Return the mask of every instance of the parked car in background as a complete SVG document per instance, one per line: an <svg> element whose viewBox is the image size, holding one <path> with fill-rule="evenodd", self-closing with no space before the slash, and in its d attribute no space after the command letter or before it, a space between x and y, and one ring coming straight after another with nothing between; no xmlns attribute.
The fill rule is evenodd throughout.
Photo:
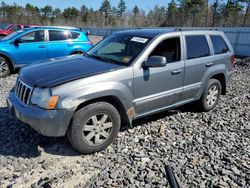
<svg viewBox="0 0 250 188"><path fill-rule="evenodd" d="M11 24L7 26L2 29L0 29L0 38L2 38L12 33L22 29L27 28L31 26L35 26L34 25L22 24Z"/></svg>
<svg viewBox="0 0 250 188"><path fill-rule="evenodd" d="M89 50L93 45L89 39L86 33L76 28L70 27L54 27L50 26L44 27L38 26L40 27L32 27L20 30L5 37L0 40L0 77L5 77L9 75L12 71L25 65L28 65L36 62L58 57L70 55L83 53Z"/></svg>
<svg viewBox="0 0 250 188"><path fill-rule="evenodd" d="M221 95L226 95L226 87L233 73L234 53L233 49L223 32L208 30L190 31L170 29L142 29L137 30L118 32L106 38L96 45L83 56L72 56L51 62L29 66L22 69L18 78L14 89L10 91L7 101L10 112L19 119L28 124L40 133L47 136L62 136L67 135L72 145L81 153L92 153L106 148L116 137L122 125L128 124L132 125L132 120L192 102L196 102L196 107L203 111L212 110L217 104Z"/></svg>

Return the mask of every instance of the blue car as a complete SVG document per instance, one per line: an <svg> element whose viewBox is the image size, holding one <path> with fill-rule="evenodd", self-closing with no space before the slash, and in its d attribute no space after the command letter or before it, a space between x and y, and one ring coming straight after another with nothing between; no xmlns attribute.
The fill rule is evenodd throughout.
<svg viewBox="0 0 250 188"><path fill-rule="evenodd" d="M0 78L8 76L12 72L18 68L22 67L22 66L49 59L59 57L70 55L83 53L89 50L93 45L88 38L86 32L76 28L70 27L52 27L46 26L42 27L41 26L37 27L29 28L20 30L0 40Z"/></svg>

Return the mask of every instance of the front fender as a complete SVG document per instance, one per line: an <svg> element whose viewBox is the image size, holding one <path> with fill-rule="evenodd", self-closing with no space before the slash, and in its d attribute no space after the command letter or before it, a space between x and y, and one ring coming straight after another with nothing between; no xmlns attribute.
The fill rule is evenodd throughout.
<svg viewBox="0 0 250 188"><path fill-rule="evenodd" d="M58 107L61 108L68 108L77 107L78 105L90 100L97 99L102 97L113 96L120 100L123 106L126 111L133 106L132 102L133 100L133 96L131 88L128 86L122 83L118 82L113 82L109 81L111 82L105 82L93 84L89 85L85 87L75 87L75 89L72 88L68 91L64 89L64 93L63 96L60 96L60 101ZM61 89L59 89L60 87L58 89L53 91L54 96L58 94L56 93L61 93ZM68 86L64 87L65 88Z"/></svg>

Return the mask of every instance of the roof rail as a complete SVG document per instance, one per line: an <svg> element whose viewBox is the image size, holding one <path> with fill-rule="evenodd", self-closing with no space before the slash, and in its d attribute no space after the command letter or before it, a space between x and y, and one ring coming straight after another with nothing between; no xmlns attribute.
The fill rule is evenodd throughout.
<svg viewBox="0 0 250 188"><path fill-rule="evenodd" d="M58 28L61 29L59 28L64 29L77 29L79 28L68 26L29 26L32 28L45 28L43 27L50 28Z"/></svg>
<svg viewBox="0 0 250 188"><path fill-rule="evenodd" d="M217 31L217 28L213 28L203 27L179 27L175 28L175 31L188 31L203 30L212 30Z"/></svg>

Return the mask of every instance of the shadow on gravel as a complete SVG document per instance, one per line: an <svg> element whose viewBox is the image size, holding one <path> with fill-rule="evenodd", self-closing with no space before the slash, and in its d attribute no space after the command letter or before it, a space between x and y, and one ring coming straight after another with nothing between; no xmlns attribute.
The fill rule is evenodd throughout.
<svg viewBox="0 0 250 188"><path fill-rule="evenodd" d="M194 104L188 104L184 105L174 109L168 110L154 114L147 116L143 117L133 121L133 127L137 126L141 126L148 123L159 120L160 119L177 114L179 113L188 112L200 113L194 106Z"/></svg>
<svg viewBox="0 0 250 188"><path fill-rule="evenodd" d="M73 149L65 137L56 138L46 137L41 135L27 125L15 118L10 117L8 111L7 107L1 107L0 110L0 156L11 156L27 158L32 158L39 157L43 151L48 154L54 155L65 156L76 156L81 155ZM138 119L133 122L133 127L141 126L178 113L181 112L193 112L189 106L185 106L180 108L163 112L148 116ZM124 131L128 129L128 127L122 127L124 128L120 131Z"/></svg>
<svg viewBox="0 0 250 188"><path fill-rule="evenodd" d="M15 118L10 118L7 107L0 107L0 156L10 156L28 158L34 158L40 156L43 151L46 153L53 155L68 156L75 156L80 154L73 149L68 142L65 137L55 138L46 137L41 135L25 124Z"/></svg>

